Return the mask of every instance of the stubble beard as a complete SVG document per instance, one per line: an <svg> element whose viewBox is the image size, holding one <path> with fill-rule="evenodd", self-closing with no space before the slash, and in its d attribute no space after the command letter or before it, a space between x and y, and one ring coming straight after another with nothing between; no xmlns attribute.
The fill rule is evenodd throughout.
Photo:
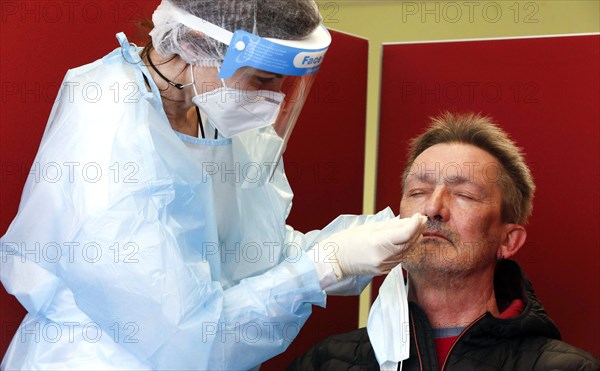
<svg viewBox="0 0 600 371"><path fill-rule="evenodd" d="M483 240L479 242L471 243L463 243L459 238L456 242L444 241L432 238L423 238L414 246L406 257L403 265L408 272L412 275L421 276L430 280L434 280L438 279L447 283L469 276L478 271L495 263L495 258L489 249L493 246L498 247L498 242L489 240Z"/></svg>

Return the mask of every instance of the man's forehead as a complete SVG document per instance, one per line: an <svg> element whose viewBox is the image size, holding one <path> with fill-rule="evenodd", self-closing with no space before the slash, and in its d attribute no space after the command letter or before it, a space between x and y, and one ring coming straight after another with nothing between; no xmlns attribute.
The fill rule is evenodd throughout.
<svg viewBox="0 0 600 371"><path fill-rule="evenodd" d="M443 181L451 183L460 183L473 182L472 176L472 172L465 173L461 171L459 172L453 172L443 171L441 175L443 176ZM430 183L433 182L438 182L440 177L440 172L425 170L414 172L409 173L409 177L417 180Z"/></svg>
<svg viewBox="0 0 600 371"><path fill-rule="evenodd" d="M463 167L475 168L477 167L482 168L491 164L495 164L496 166L500 166L496 158L485 150L470 144L458 143L440 143L427 148L415 158L414 163L430 163L435 166L452 168Z"/></svg>
<svg viewBox="0 0 600 371"><path fill-rule="evenodd" d="M429 182L438 182L442 181L452 183L478 182L483 178L483 180L497 182L501 174L501 166L497 160L489 153L475 146L469 144L455 143L443 143L429 147L415 158L407 175L407 181L413 180L417 180Z"/></svg>

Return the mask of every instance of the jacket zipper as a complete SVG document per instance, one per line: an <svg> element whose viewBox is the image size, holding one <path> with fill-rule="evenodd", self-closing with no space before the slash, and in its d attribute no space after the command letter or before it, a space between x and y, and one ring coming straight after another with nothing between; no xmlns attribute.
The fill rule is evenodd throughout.
<svg viewBox="0 0 600 371"><path fill-rule="evenodd" d="M465 328L459 336L453 343L445 358L444 362L441 368L441 371L444 371L447 362L451 353L455 346L465 333L485 316L485 313L482 315Z"/></svg>
<svg viewBox="0 0 600 371"><path fill-rule="evenodd" d="M421 359L421 355L418 342L416 336L416 327L415 325L413 316L411 315L410 317L412 326L413 328L413 336L416 348L418 358L420 367L420 370L423 371L423 367Z"/></svg>

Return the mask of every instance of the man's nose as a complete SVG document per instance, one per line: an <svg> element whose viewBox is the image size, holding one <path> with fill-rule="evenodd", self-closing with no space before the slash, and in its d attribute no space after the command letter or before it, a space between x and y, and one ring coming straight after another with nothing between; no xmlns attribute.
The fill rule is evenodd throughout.
<svg viewBox="0 0 600 371"><path fill-rule="evenodd" d="M425 208L424 213L428 218L432 219L436 219L442 221L448 221L449 217L449 211L447 207L447 192L444 186L438 186L427 200L425 204Z"/></svg>

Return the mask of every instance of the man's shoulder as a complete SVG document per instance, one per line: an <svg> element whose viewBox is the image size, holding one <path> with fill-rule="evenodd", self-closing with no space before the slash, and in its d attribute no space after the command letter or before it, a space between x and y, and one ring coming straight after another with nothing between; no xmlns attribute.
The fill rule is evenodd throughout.
<svg viewBox="0 0 600 371"><path fill-rule="evenodd" d="M520 336L497 338L492 336L487 343L483 338L474 339L476 341L461 342L456 346L452 356L452 364L461 365L461 369L480 369L513 370L518 369L538 371L555 370L572 371L585 371L600 370L600 361L588 352L557 339L541 335L527 335L521 334Z"/></svg>
<svg viewBox="0 0 600 371"><path fill-rule="evenodd" d="M561 370L600 370L600 361L591 354L581 349L556 339L546 339L541 345L538 350L539 355L534 366L536 370L560 369Z"/></svg>
<svg viewBox="0 0 600 371"><path fill-rule="evenodd" d="M371 344L365 327L351 332L334 335L327 338L316 345L305 354L294 361L288 368L288 370L335 370L346 369L351 366L354 366L356 370L380 370Z"/></svg>

